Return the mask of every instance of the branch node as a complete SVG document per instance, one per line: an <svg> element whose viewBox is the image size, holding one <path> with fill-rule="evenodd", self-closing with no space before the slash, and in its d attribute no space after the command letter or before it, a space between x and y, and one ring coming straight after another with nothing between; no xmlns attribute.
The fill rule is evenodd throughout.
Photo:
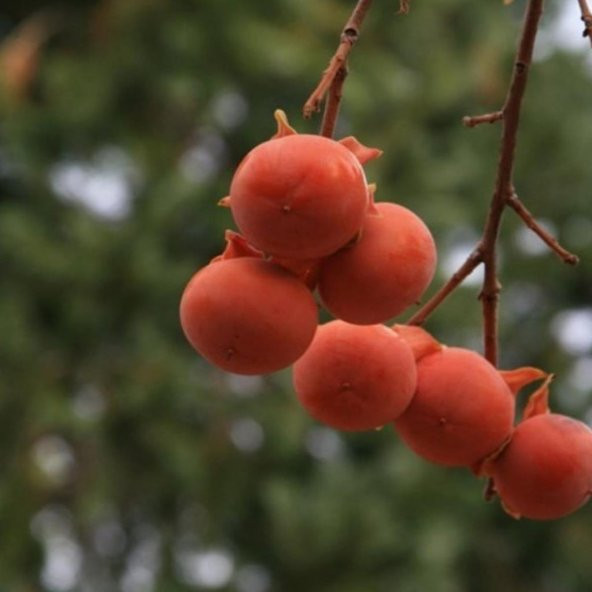
<svg viewBox="0 0 592 592"><path fill-rule="evenodd" d="M519 75L523 75L527 68L527 64L521 61L517 61L515 64L516 73Z"/></svg>
<svg viewBox="0 0 592 592"><path fill-rule="evenodd" d="M502 289L501 283L497 279L492 287L483 287L481 291L479 292L478 299L483 302L483 301L492 303L496 303L499 299L499 295Z"/></svg>
<svg viewBox="0 0 592 592"><path fill-rule="evenodd" d="M342 40L349 41L352 45L356 41L359 35L359 32L357 28L351 27L349 27L343 30L343 36Z"/></svg>

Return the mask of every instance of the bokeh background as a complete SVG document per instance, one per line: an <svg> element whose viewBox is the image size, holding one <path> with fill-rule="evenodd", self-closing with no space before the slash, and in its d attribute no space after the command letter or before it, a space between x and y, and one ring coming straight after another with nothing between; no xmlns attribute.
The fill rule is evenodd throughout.
<svg viewBox="0 0 592 592"><path fill-rule="evenodd" d="M354 0L68 0L57 1L4 0L0 9L0 523L0 591L175 592L206 590L229 592L588 592L592 587L592 503L568 518L548 523L512 520L497 504L482 501L483 484L466 471L438 468L413 456L388 428L370 434L342 435L307 418L294 399L289 371L249 378L225 374L206 364L184 341L177 318L179 296L190 275L223 249L223 230L232 226L229 212L215 204L227 192L232 172L245 152L274 133L273 110L281 106L299 131L316 132L320 121L303 122L299 111L334 49ZM397 1L376 0L351 59L338 136L354 134L365 144L382 148L385 156L367 166L368 179L378 183L378 199L398 201L420 213L437 238L440 260L432 291L454 271L478 238L493 186L500 130L497 126L463 129L461 116L498 109L504 99L524 2L414 1L409 17L397 16ZM582 261L576 269L562 264L508 210L501 234L501 366L535 365L557 373L551 396L555 409L592 423L592 50L582 34L576 2L548 1L525 104L518 149L516 184L523 201ZM442 342L481 350L480 273L476 271L433 316L426 325Z"/></svg>

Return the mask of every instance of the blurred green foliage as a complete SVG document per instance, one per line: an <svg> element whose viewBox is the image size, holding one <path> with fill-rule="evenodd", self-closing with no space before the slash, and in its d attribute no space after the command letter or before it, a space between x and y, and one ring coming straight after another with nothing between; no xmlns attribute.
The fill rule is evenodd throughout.
<svg viewBox="0 0 592 592"><path fill-rule="evenodd" d="M592 505L553 524L513 520L480 498L482 485L466 471L445 470L417 459L399 443L389 427L372 434L342 435L308 420L293 398L288 371L261 378L243 378L220 373L200 359L185 342L176 319L179 297L189 276L223 248L223 230L232 225L228 211L216 206L243 154L273 133L272 110L282 107L300 131L314 132L320 122L299 120L300 108L326 64L353 3L345 0L278 0L234 2L227 0L102 0L39 2L7 0L0 9L2 87L0 118L0 590L14 592L57 590L145 592L155 591L312 592L588 592L592 585ZM435 234L441 262L433 292L479 235L493 186L500 127L462 128L461 116L495 110L503 102L524 3L443 1L413 3L409 17L396 16L396 2L375 2L352 57L338 133L384 149L384 157L367 167L369 180L378 182L378 199L399 201L420 213ZM555 408L591 421L592 353L591 69L589 56L555 49L546 35L531 75L519 140L516 181L521 198L582 260L576 270L561 264L507 212L501 236L501 337L503 366L536 365L558 373L552 398ZM480 349L479 285L469 280L432 316L427 327L446 343ZM560 2L549 3L543 26L551 30Z"/></svg>

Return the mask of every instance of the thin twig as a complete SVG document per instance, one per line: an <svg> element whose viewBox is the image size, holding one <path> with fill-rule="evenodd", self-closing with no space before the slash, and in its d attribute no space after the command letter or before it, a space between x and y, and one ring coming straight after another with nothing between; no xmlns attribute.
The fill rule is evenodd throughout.
<svg viewBox="0 0 592 592"><path fill-rule="evenodd" d="M321 104L324 98L327 94L337 75L340 70L345 67L350 51L359 38L359 31L368 10L373 0L358 0L357 4L342 31L339 45L335 53L332 57L327 68L326 68L318 85L304 104L303 111L304 118L310 118L314 112L318 112Z"/></svg>
<svg viewBox="0 0 592 592"><path fill-rule="evenodd" d="M584 27L583 36L589 38L589 39L592 46L592 14L586 0L578 0L581 12L581 19L584 23Z"/></svg>
<svg viewBox="0 0 592 592"><path fill-rule="evenodd" d="M539 224L537 223L532 214L524 205L515 192L512 192L507 199L508 204L518 215L523 221L527 227L540 237L543 242L566 263L572 265L576 265L579 261L578 256L570 252L560 245L558 241L547 231Z"/></svg>
<svg viewBox="0 0 592 592"><path fill-rule="evenodd" d="M467 127L474 127L481 124L488 123L493 123L499 121L503 119L503 110L476 116L464 116L462 122Z"/></svg>
<svg viewBox="0 0 592 592"><path fill-rule="evenodd" d="M406 322L410 325L422 325L428 317L447 297L452 292L461 284L464 280L483 260L483 251L480 244L470 254L463 264L441 288Z"/></svg>

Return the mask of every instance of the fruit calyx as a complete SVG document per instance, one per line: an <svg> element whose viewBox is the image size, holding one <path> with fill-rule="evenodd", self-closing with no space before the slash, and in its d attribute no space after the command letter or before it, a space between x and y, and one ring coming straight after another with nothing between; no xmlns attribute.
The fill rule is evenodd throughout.
<svg viewBox="0 0 592 592"><path fill-rule="evenodd" d="M365 145L360 142L353 136L348 136L336 141L348 150L354 155L361 165L363 165L370 161L380 157L384 152L377 148L372 148ZM286 114L282 109L276 109L273 114L277 124L277 132L269 139L276 139L292 135L299 134L290 124Z"/></svg>
<svg viewBox="0 0 592 592"><path fill-rule="evenodd" d="M428 355L442 350L445 346L439 342L429 333L424 329L418 326L399 324L395 324L392 328L398 335L406 341L411 348L415 358L416 362Z"/></svg>
<svg viewBox="0 0 592 592"><path fill-rule="evenodd" d="M545 379L543 383L530 395L521 420L521 422L535 415L549 412L548 402L549 386L555 375L533 367L521 367L511 370L498 370L514 396L524 387L539 379ZM511 435L494 452L481 460L471 467L472 472L477 476L491 475L490 466L504 450L511 441ZM486 491L486 499L491 499L495 494L495 486L491 482ZM504 505L505 512L516 518L520 517Z"/></svg>
<svg viewBox="0 0 592 592"><path fill-rule="evenodd" d="M212 259L211 263L224 260L245 257L254 257L263 259L264 255L261 251L252 246L242 235L233 230L227 229L225 232L225 236L226 246L223 252Z"/></svg>

